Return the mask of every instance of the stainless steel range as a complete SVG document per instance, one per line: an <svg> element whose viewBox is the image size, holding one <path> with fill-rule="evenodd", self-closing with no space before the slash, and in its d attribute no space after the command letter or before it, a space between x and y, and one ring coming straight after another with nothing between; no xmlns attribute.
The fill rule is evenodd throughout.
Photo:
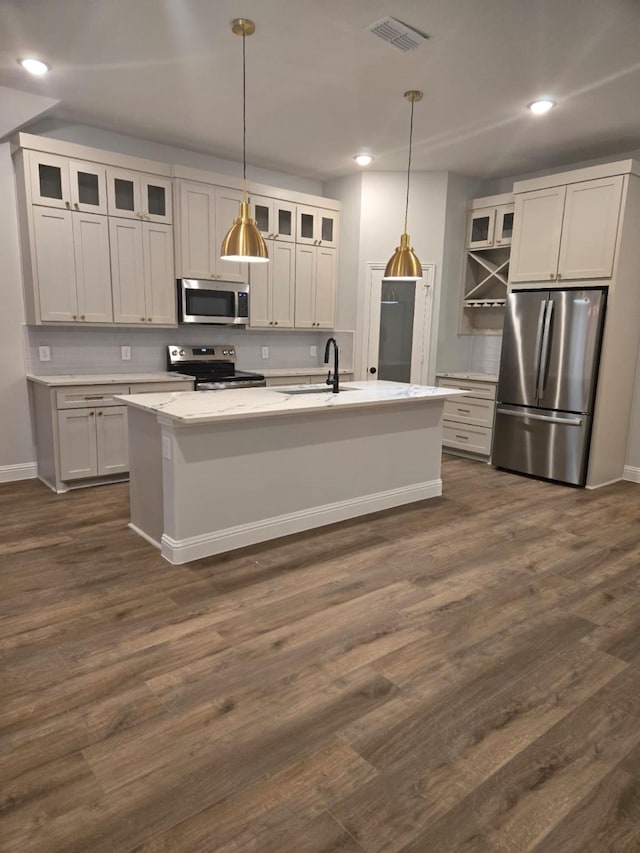
<svg viewBox="0 0 640 853"><path fill-rule="evenodd" d="M168 370L195 377L195 389L200 391L252 387L266 387L265 377L259 374L235 370L235 350L233 346L223 345L204 346L170 345L168 349Z"/></svg>

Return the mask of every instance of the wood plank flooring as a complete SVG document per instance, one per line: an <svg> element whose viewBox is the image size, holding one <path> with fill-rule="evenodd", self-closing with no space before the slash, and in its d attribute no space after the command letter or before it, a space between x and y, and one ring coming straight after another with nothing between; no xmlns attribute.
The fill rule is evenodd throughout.
<svg viewBox="0 0 640 853"><path fill-rule="evenodd" d="M0 485L0 783L0 850L23 853L223 851L227 853L388 853L640 851L640 487L626 482L591 493L497 472L480 463L444 457L444 497L174 568L127 528L127 484L53 495L37 481Z"/></svg>

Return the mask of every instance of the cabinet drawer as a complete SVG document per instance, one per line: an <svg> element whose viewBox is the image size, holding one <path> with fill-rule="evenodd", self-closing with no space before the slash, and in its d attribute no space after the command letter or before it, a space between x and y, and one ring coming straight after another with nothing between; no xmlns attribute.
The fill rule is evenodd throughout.
<svg viewBox="0 0 640 853"><path fill-rule="evenodd" d="M455 448L483 455L489 456L491 448L491 442L492 430L487 428L463 425L448 421L443 421L443 446Z"/></svg>
<svg viewBox="0 0 640 853"><path fill-rule="evenodd" d="M493 400L496 398L496 384L492 382L478 382L473 380L469 380L443 377L437 377L437 386L469 391L472 396L480 399Z"/></svg>
<svg viewBox="0 0 640 853"><path fill-rule="evenodd" d="M130 385L130 394L153 393L163 393L179 391L193 391L193 382L185 381L168 381L164 382L138 383Z"/></svg>
<svg viewBox="0 0 640 853"><path fill-rule="evenodd" d="M56 393L56 404L58 409L84 408L94 406L122 405L120 401L114 399L115 395L129 394L129 385L110 385L106 386L77 386L60 389Z"/></svg>
<svg viewBox="0 0 640 853"><path fill-rule="evenodd" d="M478 426L492 428L495 405L494 401L490 400L480 400L469 396L461 399L457 398L445 401L444 410L444 419L468 424Z"/></svg>

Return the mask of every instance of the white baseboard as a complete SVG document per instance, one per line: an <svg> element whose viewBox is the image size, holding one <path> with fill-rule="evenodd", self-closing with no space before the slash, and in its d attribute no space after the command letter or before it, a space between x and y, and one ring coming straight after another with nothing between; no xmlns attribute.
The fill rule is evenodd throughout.
<svg viewBox="0 0 640 853"><path fill-rule="evenodd" d="M128 527L151 544L157 548L161 550L161 544L156 540L146 533L133 523L129 522Z"/></svg>
<svg viewBox="0 0 640 853"><path fill-rule="evenodd" d="M161 537L161 554L172 564L179 564L310 529L342 521L351 518L376 512L405 504L440 496L442 492L442 479L430 481L290 513L248 524L233 527L180 540L175 540L165 534Z"/></svg>
<svg viewBox="0 0 640 853"><path fill-rule="evenodd" d="M629 466L627 464L624 468L624 472L623 477L624 480L633 482L640 483L640 467Z"/></svg>
<svg viewBox="0 0 640 853"><path fill-rule="evenodd" d="M29 479L33 479L37 477L37 465L34 461L33 463L28 463L0 466L0 483L10 482Z"/></svg>

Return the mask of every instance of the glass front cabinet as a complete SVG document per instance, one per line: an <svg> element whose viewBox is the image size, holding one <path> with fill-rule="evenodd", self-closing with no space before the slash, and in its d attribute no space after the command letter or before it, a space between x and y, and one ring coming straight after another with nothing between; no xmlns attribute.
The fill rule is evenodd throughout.
<svg viewBox="0 0 640 853"><path fill-rule="evenodd" d="M35 204L50 207L64 208L88 213L107 214L106 181L106 167L85 161L75 161L65 157L36 152L30 152L31 201Z"/></svg>
<svg viewBox="0 0 640 853"><path fill-rule="evenodd" d="M466 245L468 249L476 249L497 247L510 245L512 241L514 213L515 206L513 202L505 204L497 204L470 210L468 214L467 233L467 241Z"/></svg>
<svg viewBox="0 0 640 853"><path fill-rule="evenodd" d="M110 215L159 223L172 224L171 190L171 180L126 170L107 168L108 210Z"/></svg>
<svg viewBox="0 0 640 853"><path fill-rule="evenodd" d="M252 218L254 218L261 233L265 239L271 239L283 242L295 242L296 208L295 204L257 195L250 195L250 209Z"/></svg>
<svg viewBox="0 0 640 853"><path fill-rule="evenodd" d="M298 205L297 210L297 226L296 243L303 244L319 245L329 248L337 248L338 222L338 213L334 211Z"/></svg>

